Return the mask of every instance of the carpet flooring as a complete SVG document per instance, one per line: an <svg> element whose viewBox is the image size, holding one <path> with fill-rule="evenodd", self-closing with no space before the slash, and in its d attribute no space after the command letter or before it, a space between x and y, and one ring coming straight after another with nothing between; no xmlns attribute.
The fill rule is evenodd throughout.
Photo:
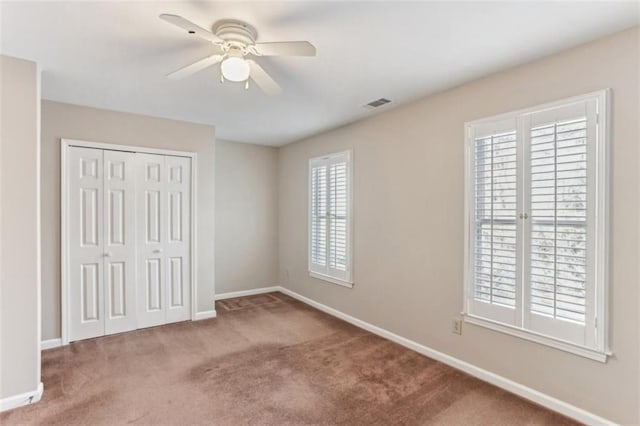
<svg viewBox="0 0 640 426"><path fill-rule="evenodd" d="M72 343L68 346L44 351L42 373L45 391L41 402L0 414L0 424L111 425L129 424L150 425L334 425L567 425L575 423L568 419L452 368L332 317L280 293L217 301L218 318L195 322L186 322Z"/></svg>

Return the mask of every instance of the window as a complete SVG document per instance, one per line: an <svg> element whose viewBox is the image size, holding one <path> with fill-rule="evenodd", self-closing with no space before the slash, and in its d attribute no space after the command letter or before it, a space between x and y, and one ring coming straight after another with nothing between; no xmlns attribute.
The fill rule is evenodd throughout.
<svg viewBox="0 0 640 426"><path fill-rule="evenodd" d="M311 276L352 288L351 221L351 201L352 197L351 178L351 151L347 151L311 159L309 169L309 269Z"/></svg>
<svg viewBox="0 0 640 426"><path fill-rule="evenodd" d="M466 249L464 313L466 321L532 340L604 362L608 353L606 332L607 262L607 112L607 91L603 91L466 124Z"/></svg>

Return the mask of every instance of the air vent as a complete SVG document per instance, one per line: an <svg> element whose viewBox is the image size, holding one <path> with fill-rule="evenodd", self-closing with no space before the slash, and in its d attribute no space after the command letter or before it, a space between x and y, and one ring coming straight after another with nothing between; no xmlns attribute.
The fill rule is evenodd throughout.
<svg viewBox="0 0 640 426"><path fill-rule="evenodd" d="M391 101L385 98L382 98L375 100L365 105L365 107L377 108L378 107L382 106L391 102Z"/></svg>

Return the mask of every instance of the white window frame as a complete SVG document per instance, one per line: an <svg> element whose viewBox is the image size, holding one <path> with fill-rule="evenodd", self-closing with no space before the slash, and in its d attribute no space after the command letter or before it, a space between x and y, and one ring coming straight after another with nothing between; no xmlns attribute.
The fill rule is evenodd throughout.
<svg viewBox="0 0 640 426"><path fill-rule="evenodd" d="M352 288L354 284L353 277L353 154L351 149L343 151L312 158L309 161L308 182L308 270L311 277L322 280L348 288ZM312 238L312 204L313 200L312 187L312 171L314 167L329 165L342 162L346 162L347 178L347 227L346 231L347 235L346 241L347 247L347 266L346 271L340 271L329 269L329 232L327 232L327 247L325 251L327 258L326 266L323 269L312 263L312 250L311 246Z"/></svg>
<svg viewBox="0 0 640 426"><path fill-rule="evenodd" d="M465 123L465 170L464 281L463 318L467 322L552 347L604 363L611 354L608 344L608 299L609 275L608 271L609 197L610 103L610 89L598 91L512 112ZM592 278L595 283L595 311L592 326L595 336L591 345L584 346L528 329L526 314L528 301L526 285L525 267L527 261L522 254L524 245L521 236L527 234L521 232L522 223L518 223L517 260L518 281L517 302L514 312L515 319L490 312L494 307L485 303L485 311L474 302L474 220L475 215L474 166L474 145L477 133L492 128L499 131L508 128L515 129L517 136L517 167L522 170L523 181L528 181L525 146L528 141L528 120L534 115L588 101L596 101L595 122L596 152L588 154L595 163L587 172L591 182L595 182L595 203L592 209L595 229L594 236L587 243L592 254L588 259L596 262ZM521 206L525 182L518 182L518 210Z"/></svg>

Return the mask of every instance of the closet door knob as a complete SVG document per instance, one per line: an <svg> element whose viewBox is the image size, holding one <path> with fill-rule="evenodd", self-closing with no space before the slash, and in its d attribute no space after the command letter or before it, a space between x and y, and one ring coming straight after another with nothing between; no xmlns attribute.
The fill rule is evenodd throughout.
<svg viewBox="0 0 640 426"><path fill-rule="evenodd" d="M154 248L153 253L162 253L162 249L155 249Z"/></svg>
<svg viewBox="0 0 640 426"><path fill-rule="evenodd" d="M111 257L112 254L110 252L106 252L102 255L105 257Z"/></svg>

